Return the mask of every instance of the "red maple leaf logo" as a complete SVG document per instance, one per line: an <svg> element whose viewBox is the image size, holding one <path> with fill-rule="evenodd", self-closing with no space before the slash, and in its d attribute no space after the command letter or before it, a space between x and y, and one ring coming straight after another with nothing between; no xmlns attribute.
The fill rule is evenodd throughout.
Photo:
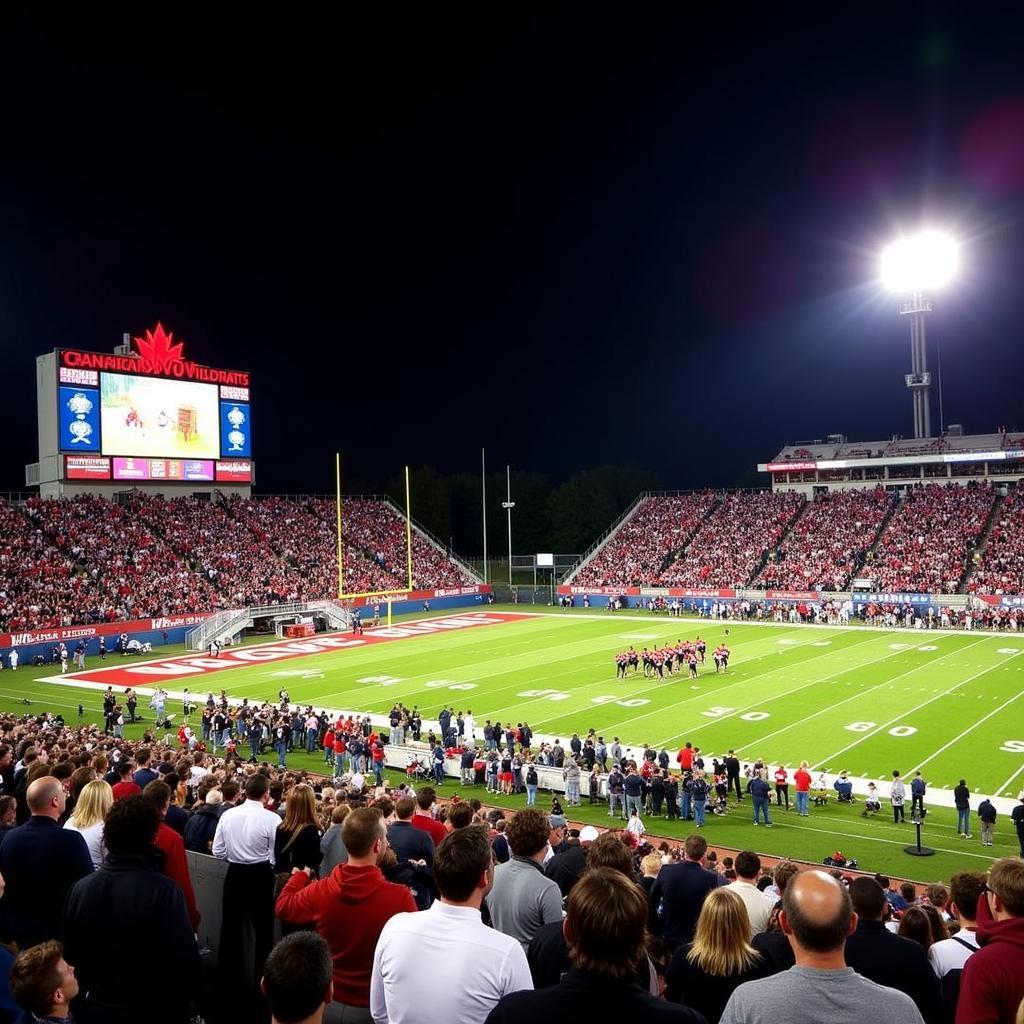
<svg viewBox="0 0 1024 1024"><path fill-rule="evenodd" d="M158 323L154 331L147 330L145 338L135 337L134 339L138 352L142 359L151 365L156 372L165 372L170 364L183 361L183 342L173 343L173 334L164 331L162 324Z"/></svg>

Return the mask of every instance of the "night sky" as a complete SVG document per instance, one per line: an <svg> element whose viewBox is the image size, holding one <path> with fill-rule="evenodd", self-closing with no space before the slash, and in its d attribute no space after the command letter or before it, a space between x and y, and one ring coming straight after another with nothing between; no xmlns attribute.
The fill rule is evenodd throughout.
<svg viewBox="0 0 1024 1024"><path fill-rule="evenodd" d="M964 242L962 280L937 300L929 337L941 342L946 419L974 432L1024 424L1021 396L1024 241L1024 13L1014 5L860 5L855 12L817 5L721 5L721 14L691 15L649 4L399 3L250 5L158 3L4 6L0 15L0 72L5 100L0 145L1 490L22 488L24 463L36 460L34 356L63 345L104 351L161 320L197 362L254 371L254 442L261 492L330 490L334 450L344 450L350 475L383 481L404 463L474 471L483 445L493 462L564 478L585 467L629 463L676 487L756 483L753 467L787 443L841 431L858 440L911 432L908 326L874 282L876 250L899 230L930 222L951 227Z"/></svg>

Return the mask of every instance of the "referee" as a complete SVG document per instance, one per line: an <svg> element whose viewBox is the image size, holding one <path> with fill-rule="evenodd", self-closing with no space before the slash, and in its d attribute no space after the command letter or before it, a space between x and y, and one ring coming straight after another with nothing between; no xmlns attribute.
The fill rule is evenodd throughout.
<svg viewBox="0 0 1024 1024"><path fill-rule="evenodd" d="M212 846L213 857L229 861L223 891L222 921L218 962L219 988L226 995L236 990L239 979L247 981L246 1009L253 1009L253 1015L242 1019L260 1020L265 1013L265 1005L259 996L257 986L273 943L274 909L274 885L273 860L275 836L282 819L266 808L270 783L266 775L256 773L245 784L245 801L224 813L218 823ZM254 933L254 959L246 965L243 952L247 922Z"/></svg>

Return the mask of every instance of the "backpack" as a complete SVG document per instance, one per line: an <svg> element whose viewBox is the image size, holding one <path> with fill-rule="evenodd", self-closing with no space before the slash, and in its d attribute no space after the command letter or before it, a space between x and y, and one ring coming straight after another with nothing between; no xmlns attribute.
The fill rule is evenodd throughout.
<svg viewBox="0 0 1024 1024"><path fill-rule="evenodd" d="M531 766L528 770L526 776L526 784L530 786L534 786L538 785L538 776L535 768Z"/></svg>

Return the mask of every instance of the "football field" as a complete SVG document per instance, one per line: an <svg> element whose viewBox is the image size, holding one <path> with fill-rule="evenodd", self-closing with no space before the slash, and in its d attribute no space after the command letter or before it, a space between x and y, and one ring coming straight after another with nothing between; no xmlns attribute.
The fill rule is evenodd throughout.
<svg viewBox="0 0 1024 1024"><path fill-rule="evenodd" d="M419 708L427 724L443 706L474 713L479 738L485 719L529 723L538 737L567 737L593 728L609 742L616 736L637 754L645 742L673 753L688 739L710 757L734 748L744 763L758 758L793 769L806 759L815 773L848 770L861 790L869 779L887 782L896 768L906 776L919 769L933 790L949 790L966 777L975 808L983 795L1015 798L1024 780L1024 639L1007 635L724 623L639 613L524 612L491 608L394 624L358 639L347 634L229 649L219 659L181 655L143 662L113 657L63 678L24 667L14 694L6 672L0 682L4 698L25 691L42 705L67 712L83 698L94 721L100 701L96 685L163 685L174 697L186 687L200 700L224 687L232 699L274 700L283 686L296 703L384 715L396 701ZM710 654L694 681L685 672L661 679L630 672L626 679L616 679L615 652L695 639L704 637ZM818 846L850 846L849 827L877 830L880 842L908 843L907 831L894 830L884 798L882 816L869 822L853 816L834 838L814 836ZM723 640L733 652L727 674L716 674L710 653ZM928 827L945 829L945 846L958 840L938 810ZM1000 838L1015 847L1005 814L1000 816ZM52 683L90 685L90 695ZM900 833L895 839L882 839L883 831Z"/></svg>

